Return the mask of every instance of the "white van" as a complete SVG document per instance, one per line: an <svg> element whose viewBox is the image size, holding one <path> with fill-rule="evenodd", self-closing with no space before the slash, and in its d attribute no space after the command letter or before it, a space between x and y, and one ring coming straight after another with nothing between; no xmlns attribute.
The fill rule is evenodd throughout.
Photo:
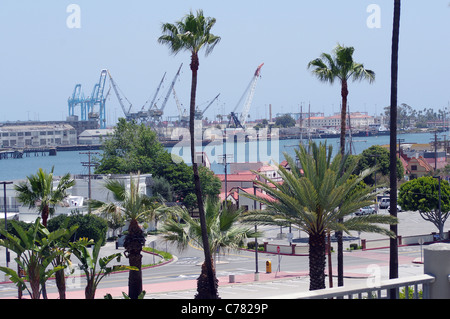
<svg viewBox="0 0 450 319"><path fill-rule="evenodd" d="M379 208L382 209L387 209L390 205L390 198L388 197L384 197L383 199L382 197L379 203Z"/></svg>

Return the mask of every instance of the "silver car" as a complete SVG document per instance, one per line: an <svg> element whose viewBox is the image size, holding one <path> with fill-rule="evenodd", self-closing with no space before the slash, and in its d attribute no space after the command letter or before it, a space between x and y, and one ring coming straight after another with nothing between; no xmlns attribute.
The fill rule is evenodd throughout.
<svg viewBox="0 0 450 319"><path fill-rule="evenodd" d="M376 210L373 207L369 206L365 206L361 208L356 212L355 211L355 215L359 216L361 215L365 215L376 214Z"/></svg>

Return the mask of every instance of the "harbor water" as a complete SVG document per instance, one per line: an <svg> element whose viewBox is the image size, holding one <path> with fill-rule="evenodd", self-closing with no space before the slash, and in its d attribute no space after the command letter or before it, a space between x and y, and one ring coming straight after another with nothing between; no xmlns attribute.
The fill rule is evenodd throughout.
<svg viewBox="0 0 450 319"><path fill-rule="evenodd" d="M48 172L54 167L54 176L60 176L66 173L77 174L88 174L88 167L82 164L88 162L88 156L85 151L59 151L56 156L32 156L15 159L12 158L0 160L0 181L4 181L23 180L28 176L36 173L40 167ZM266 155L266 158L257 158L257 160L266 160L268 156L274 158L276 162L281 162L284 158L284 152L294 157L295 152L294 150L299 144L300 140L296 139L288 139L290 140L268 141L260 141L259 143L277 143L272 145L267 146L263 153ZM373 145L389 145L390 135L384 135L382 136L353 137L352 154L360 154L363 150L368 148ZM252 155L251 143L257 143L256 141L250 141L246 147L241 148L238 146L231 147L231 157L226 161L229 162L255 161ZM411 144L416 143L423 144L427 144L434 140L434 133L412 133L410 134L398 134L397 138L402 139L402 144ZM224 166L218 158L214 158L214 149L211 160L211 168L216 174L224 174ZM330 138L328 139L313 139L317 142L327 142L328 145L332 145L335 152L339 151L339 138ZM183 151L176 146L172 148L166 148L170 151L183 158ZM447 131L438 135L439 140L449 139ZM207 145L203 147L204 152L212 148ZM244 153L239 150L245 150L245 156L240 153ZM224 150L222 153L228 152L223 145ZM205 152L210 156L212 154Z"/></svg>

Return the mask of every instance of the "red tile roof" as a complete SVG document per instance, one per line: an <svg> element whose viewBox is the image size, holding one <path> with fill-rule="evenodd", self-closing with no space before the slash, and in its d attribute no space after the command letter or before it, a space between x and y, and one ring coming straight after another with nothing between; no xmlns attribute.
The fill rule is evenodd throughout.
<svg viewBox="0 0 450 319"><path fill-rule="evenodd" d="M227 174L227 181L252 181L256 179L257 179L257 175L252 173L243 174L239 173L241 174ZM221 181L225 181L225 174L216 174L216 175Z"/></svg>

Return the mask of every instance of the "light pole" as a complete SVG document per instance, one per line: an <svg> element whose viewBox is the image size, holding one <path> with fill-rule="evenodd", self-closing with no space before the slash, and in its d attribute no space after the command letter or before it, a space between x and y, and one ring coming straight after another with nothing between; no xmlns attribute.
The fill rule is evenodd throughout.
<svg viewBox="0 0 450 319"><path fill-rule="evenodd" d="M378 163L377 158L381 157L380 156L379 154L370 154L369 157L374 157L375 159L375 165L376 167ZM377 189L376 190L377 185L377 171L375 171L374 174L375 188L375 192ZM377 214L378 212L378 194L376 197L375 207ZM377 169L378 171L378 168Z"/></svg>
<svg viewBox="0 0 450 319"><path fill-rule="evenodd" d="M439 214L439 237L442 241L443 236L442 232L442 228L443 228L441 224L442 224L441 203L441 176L433 176L433 178L437 178L438 180L438 188L439 200L438 204Z"/></svg>
<svg viewBox="0 0 450 319"><path fill-rule="evenodd" d="M225 199L226 199L228 194L227 185L227 158L229 158L230 154L223 154L222 157L223 162L221 163L224 165L225 179Z"/></svg>
<svg viewBox="0 0 450 319"><path fill-rule="evenodd" d="M3 184L4 192L4 206L5 224L5 231L7 231L7 215L6 198L6 186L7 184L11 184L14 182L10 182L2 181L0 184ZM9 265L9 252L7 247L6 249L6 266L8 269Z"/></svg>
<svg viewBox="0 0 450 319"><path fill-rule="evenodd" d="M255 281L259 281L258 260L258 243L256 235L255 237ZM253 184L254 191L254 195L256 198L256 186L257 185ZM256 199L254 199L254 210L256 210ZM255 222L255 234L257 231L257 226Z"/></svg>

